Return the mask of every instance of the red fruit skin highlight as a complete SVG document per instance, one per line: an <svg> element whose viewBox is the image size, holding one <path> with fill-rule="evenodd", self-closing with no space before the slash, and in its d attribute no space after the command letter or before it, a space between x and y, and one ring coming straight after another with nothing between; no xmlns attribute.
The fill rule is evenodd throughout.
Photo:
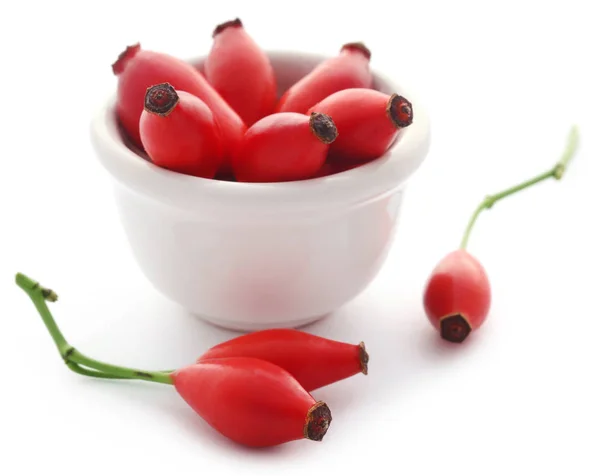
<svg viewBox="0 0 600 476"><path fill-rule="evenodd" d="M337 129L329 117L321 114L308 115L296 113L276 113L261 119L248 129L232 162L233 170L238 181L247 182L280 182L307 179L313 177L325 162L330 143L337 137Z"/></svg>
<svg viewBox="0 0 600 476"><path fill-rule="evenodd" d="M208 82L203 75L190 64L175 57L162 53L142 49L140 45L136 44L127 48L112 66L114 74L118 76L117 99L117 112L119 119L127 133L139 148L143 146L139 131L140 118L144 107L144 97L148 88L154 85L167 82L171 84L176 90L190 93L204 101L213 113L220 127L225 147L225 166L227 166L230 156L242 139L246 126L238 115L215 90Z"/></svg>
<svg viewBox="0 0 600 476"><path fill-rule="evenodd" d="M277 98L277 89L275 73L269 59L265 53L245 30L240 20L237 19L217 26L213 35L213 44L204 66L204 71L207 79L216 90L239 115L248 127L255 122L273 112Z"/></svg>
<svg viewBox="0 0 600 476"><path fill-rule="evenodd" d="M318 402L285 370L267 361L243 357L234 357L208 360L176 371L172 375L176 390L189 405L211 426L225 436L240 444L252 447L267 447L305 438L320 441L327 431L331 417L329 410L325 404Z"/></svg>
<svg viewBox="0 0 600 476"><path fill-rule="evenodd" d="M343 46L338 56L324 60L309 73L288 89L279 100L275 112L294 112L303 113L320 101L338 91L349 88L370 88L372 84L372 75L370 69L370 51L363 45L356 43L352 43Z"/></svg>
<svg viewBox="0 0 600 476"><path fill-rule="evenodd" d="M207 178L213 178L222 163L223 151L223 144L220 130L214 119L213 114L206 104L196 97L184 91L176 92L169 84L150 87L146 99L147 108L142 112L140 120L140 130L142 143L152 162L160 167L184 174ZM160 94L169 89L177 99L171 110L164 114L152 111L152 105L148 105L152 93Z"/></svg>
<svg viewBox="0 0 600 476"><path fill-rule="evenodd" d="M356 345L335 341L293 329L271 329L243 335L217 345L210 349L199 358L197 362L213 359L232 357L252 357L270 362L288 371L300 384L308 392L360 373L367 374L369 357L363 343Z"/></svg>
<svg viewBox="0 0 600 476"><path fill-rule="evenodd" d="M428 319L435 328L441 331L444 319L459 315L466 321L472 330L478 329L483 323L489 311L491 303L491 289L488 277L483 267L478 260L465 250L459 249L450 253L442 259L434 269L426 284L423 300L424 306Z"/></svg>
<svg viewBox="0 0 600 476"><path fill-rule="evenodd" d="M372 89L360 88L352 88L336 92L318 103L308 110L309 114L315 110L331 116L338 129L339 136L329 149L328 158L339 164L349 164L369 161L383 156L397 138L401 130L412 123L412 105L404 98L395 94L391 96Z"/></svg>

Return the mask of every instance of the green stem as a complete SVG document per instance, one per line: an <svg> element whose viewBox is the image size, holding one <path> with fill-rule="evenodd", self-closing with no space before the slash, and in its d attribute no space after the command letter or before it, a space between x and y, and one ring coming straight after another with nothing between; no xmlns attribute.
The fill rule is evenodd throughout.
<svg viewBox="0 0 600 476"><path fill-rule="evenodd" d="M80 366L80 365L70 361L67 361L66 364L68 368L72 370L72 371L81 375L98 378L109 379L128 379L130 378L110 375L94 370L89 369Z"/></svg>
<svg viewBox="0 0 600 476"><path fill-rule="evenodd" d="M577 127L573 126L570 131L568 138L566 147L559 161L549 170L517 185L492 195L486 196L473 213L469 221L463 236L460 247L465 250L472 230L477 219L482 211L486 209L490 209L495 203L502 199L550 178L560 180L563 176L566 170L567 165L572 159L577 148L579 136Z"/></svg>
<svg viewBox="0 0 600 476"><path fill-rule="evenodd" d="M73 371L83 375L100 378L115 379L130 379L143 380L166 384L174 384L171 375L167 372L161 372L147 371L108 364L88 357L78 351L66 341L47 306L46 301L54 302L59 298L52 290L41 287L39 283L20 273L16 277L16 284L29 296L39 313L50 335L54 341L60 354L67 365Z"/></svg>

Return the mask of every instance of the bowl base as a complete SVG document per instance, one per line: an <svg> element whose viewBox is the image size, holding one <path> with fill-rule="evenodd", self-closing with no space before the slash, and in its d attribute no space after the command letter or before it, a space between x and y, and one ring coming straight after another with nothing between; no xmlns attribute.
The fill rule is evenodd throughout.
<svg viewBox="0 0 600 476"><path fill-rule="evenodd" d="M268 329L281 328L299 328L316 322L328 316L331 313L328 313L315 317L301 319L290 321L271 323L245 323L233 321L192 313L193 316L199 319L217 327L229 330L241 332L250 332Z"/></svg>

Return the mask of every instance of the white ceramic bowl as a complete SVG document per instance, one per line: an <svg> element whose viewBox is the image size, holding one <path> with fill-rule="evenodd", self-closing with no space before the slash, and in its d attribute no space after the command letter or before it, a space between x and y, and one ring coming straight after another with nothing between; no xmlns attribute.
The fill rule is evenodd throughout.
<svg viewBox="0 0 600 476"><path fill-rule="evenodd" d="M379 270L386 257L396 226L404 192L408 181L427 155L430 135L428 118L415 96L375 70L375 88L387 93L398 92L413 102L414 121L385 156L360 167L334 175L305 181L260 184L217 181L183 175L160 168L143 159L124 144L116 121L114 95L92 121L92 143L101 162L114 179L114 191L123 226L138 264L145 275L158 291L201 318L224 327L245 331L276 327L297 327L319 319L346 304L367 287ZM281 92L323 60L323 56L285 52L269 52ZM192 61L201 67L203 59Z"/></svg>

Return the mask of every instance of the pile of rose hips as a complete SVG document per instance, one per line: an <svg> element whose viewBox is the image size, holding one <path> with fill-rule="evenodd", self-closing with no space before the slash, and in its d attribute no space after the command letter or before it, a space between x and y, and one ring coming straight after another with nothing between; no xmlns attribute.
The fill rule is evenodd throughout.
<svg viewBox="0 0 600 476"><path fill-rule="evenodd" d="M347 170L382 156L397 139L401 130L413 123L412 103L398 94L388 95L374 89L370 63L371 52L363 43L348 43L343 45L338 55L324 60L278 98L276 76L268 56L249 35L238 18L217 26L213 33L213 44L201 70L193 65L171 55L142 49L140 44L129 46L112 66L114 74L118 76L117 113L119 121L128 139L146 154L154 165L180 173L207 178L222 178L245 182L280 182L309 179Z"/></svg>
<svg viewBox="0 0 600 476"><path fill-rule="evenodd" d="M360 373L367 374L369 357L362 342L357 345L331 340L293 329L273 329L255 332L237 337L213 347L200 356L195 363L177 370L161 371L146 371L108 364L85 356L66 341L46 304L57 300L57 294L19 272L16 277L16 283L32 300L67 366L74 372L95 378L142 380L172 385L191 408L216 430L237 443L253 447L272 446L299 439L321 441L326 433L332 420L331 411L325 402L315 400L308 392Z"/></svg>

